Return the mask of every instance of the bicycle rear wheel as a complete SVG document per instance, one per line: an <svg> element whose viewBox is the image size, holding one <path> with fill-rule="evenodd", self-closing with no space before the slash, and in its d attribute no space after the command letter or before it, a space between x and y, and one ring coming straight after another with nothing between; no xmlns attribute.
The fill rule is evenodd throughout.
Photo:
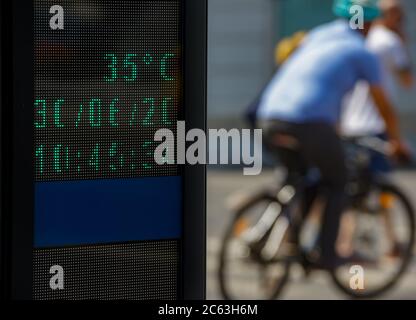
<svg viewBox="0 0 416 320"><path fill-rule="evenodd" d="M355 213L355 231L353 237L353 248L363 259L362 261L343 266L331 272L332 278L337 287L347 294L355 298L373 298L382 294L392 288L406 271L411 261L414 247L415 225L414 211L410 203L401 191L396 186L385 184L379 184L374 187L362 205L349 211Z"/></svg>
<svg viewBox="0 0 416 320"><path fill-rule="evenodd" d="M288 236L290 232L290 222L282 207L274 197L265 193L252 198L237 210L235 217L226 232L221 250L218 274L221 292L225 299L236 300L271 300L277 297L286 283L289 277L290 262L283 251L288 249Z"/></svg>

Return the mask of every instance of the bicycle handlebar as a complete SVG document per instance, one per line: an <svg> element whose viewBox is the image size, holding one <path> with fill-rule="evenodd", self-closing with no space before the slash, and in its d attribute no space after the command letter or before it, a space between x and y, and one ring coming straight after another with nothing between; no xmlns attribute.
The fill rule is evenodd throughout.
<svg viewBox="0 0 416 320"><path fill-rule="evenodd" d="M387 157L391 157L394 155L394 151L393 146L389 142L377 137L371 136L364 136L360 137L343 137L342 139L347 142L366 149L383 155ZM413 156L409 156L411 157L402 158L396 159L403 165L414 165L414 160Z"/></svg>
<svg viewBox="0 0 416 320"><path fill-rule="evenodd" d="M393 155L393 149L392 145L388 142L380 138L371 136L365 136L361 137L356 137L352 138L348 137L343 137L344 142L345 141L353 144L376 152L389 157Z"/></svg>

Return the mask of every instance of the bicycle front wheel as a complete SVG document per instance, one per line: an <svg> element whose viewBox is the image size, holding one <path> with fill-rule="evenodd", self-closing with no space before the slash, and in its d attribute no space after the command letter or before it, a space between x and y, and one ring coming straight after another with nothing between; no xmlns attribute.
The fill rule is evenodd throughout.
<svg viewBox="0 0 416 320"><path fill-rule="evenodd" d="M403 193L394 185L380 183L376 185L360 205L348 210L348 214L354 214L354 233L352 237L352 243L353 251L360 257L359 261L338 268L332 272L332 278L337 287L347 294L355 298L373 298L382 294L392 288L406 271L411 261L414 246L415 226L415 220L413 208ZM341 229L347 227L341 225Z"/></svg>
<svg viewBox="0 0 416 320"><path fill-rule="evenodd" d="M284 247L288 244L288 237L290 229L290 222L282 207L272 195L262 194L251 199L237 211L235 216L224 237L220 257L218 275L222 294L225 299L234 300L266 300L275 299L279 294L288 280L290 263L283 251L289 249Z"/></svg>

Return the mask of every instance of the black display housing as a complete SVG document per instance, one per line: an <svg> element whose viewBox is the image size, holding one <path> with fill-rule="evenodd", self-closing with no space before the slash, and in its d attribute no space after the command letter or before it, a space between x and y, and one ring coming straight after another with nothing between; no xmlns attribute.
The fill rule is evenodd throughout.
<svg viewBox="0 0 416 320"><path fill-rule="evenodd" d="M34 221L33 217L34 207L33 129L34 73L34 49L33 2L28 0L1 0L1 19L0 23L1 41L1 62L0 153L0 180L1 184L0 197L1 204L0 221L1 297L7 299L29 300L33 298L33 240ZM181 256L178 279L179 299L205 299L205 251L206 233L205 228L206 200L205 190L206 180L205 165L193 166L185 165L181 168L183 179L183 232L181 240ZM206 130L206 66L207 0L183 0L183 108L187 129L196 128Z"/></svg>

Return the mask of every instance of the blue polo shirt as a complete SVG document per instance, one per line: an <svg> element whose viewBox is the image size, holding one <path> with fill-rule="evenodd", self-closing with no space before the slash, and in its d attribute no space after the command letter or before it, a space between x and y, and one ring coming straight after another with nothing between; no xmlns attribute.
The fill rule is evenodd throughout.
<svg viewBox="0 0 416 320"><path fill-rule="evenodd" d="M258 119L277 119L296 123L317 122L338 123L342 101L347 93L351 91L359 80L363 80L373 85L379 85L381 81L381 67L377 57L365 48L365 38L358 32L350 28L348 21L338 20L317 28L311 31L301 46L276 74L264 92L259 106Z"/></svg>

